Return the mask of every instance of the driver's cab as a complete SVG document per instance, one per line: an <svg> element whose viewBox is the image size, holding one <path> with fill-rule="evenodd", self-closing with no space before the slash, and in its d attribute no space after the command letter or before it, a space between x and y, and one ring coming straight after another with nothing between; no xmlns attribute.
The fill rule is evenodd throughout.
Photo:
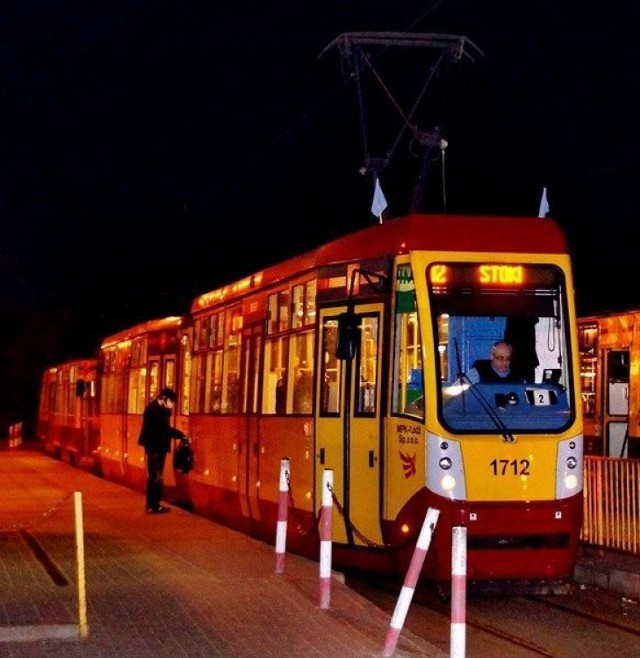
<svg viewBox="0 0 640 658"><path fill-rule="evenodd" d="M437 354L440 382L439 418L446 428L454 432L507 432L563 431L572 418L568 393L571 376L568 354L570 333L567 322L563 275L561 270L553 266L499 266L518 272L514 285L499 285L494 281L481 282L476 276L479 264L438 265L447 269L449 285L429 285L429 291L436 343L433 347ZM504 341L512 348L509 377L481 375L492 372L491 351Z"/></svg>

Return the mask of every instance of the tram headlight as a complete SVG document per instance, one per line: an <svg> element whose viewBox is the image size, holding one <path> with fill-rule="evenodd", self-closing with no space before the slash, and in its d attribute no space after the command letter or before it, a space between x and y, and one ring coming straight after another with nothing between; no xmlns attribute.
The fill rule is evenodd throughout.
<svg viewBox="0 0 640 658"><path fill-rule="evenodd" d="M571 474L565 477L565 485L566 489L571 490L577 489L576 488L578 484L578 479L575 475Z"/></svg>
<svg viewBox="0 0 640 658"><path fill-rule="evenodd" d="M583 471L582 467L583 453L583 435L577 435L567 440L558 442L558 449L556 465L556 497L558 500L568 498L574 496L583 489Z"/></svg>
<svg viewBox="0 0 640 658"><path fill-rule="evenodd" d="M441 480L441 485L444 490L449 491L454 489L456 483L455 479L452 475L448 474L443 476Z"/></svg>
<svg viewBox="0 0 640 658"><path fill-rule="evenodd" d="M465 475L463 464L461 446L460 442L434 434L427 433L427 470L426 485L428 489L436 494L451 500L464 500L466 496Z"/></svg>

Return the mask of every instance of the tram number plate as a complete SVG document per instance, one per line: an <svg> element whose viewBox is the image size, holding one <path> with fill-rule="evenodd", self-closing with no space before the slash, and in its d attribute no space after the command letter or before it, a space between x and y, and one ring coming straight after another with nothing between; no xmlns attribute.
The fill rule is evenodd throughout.
<svg viewBox="0 0 640 658"><path fill-rule="evenodd" d="M556 403L557 398L554 392L547 389L527 389L526 393L529 403L535 406L547 406Z"/></svg>
<svg viewBox="0 0 640 658"><path fill-rule="evenodd" d="M511 475L518 476L530 476L530 461L527 459L494 459L489 464L493 476L507 476Z"/></svg>

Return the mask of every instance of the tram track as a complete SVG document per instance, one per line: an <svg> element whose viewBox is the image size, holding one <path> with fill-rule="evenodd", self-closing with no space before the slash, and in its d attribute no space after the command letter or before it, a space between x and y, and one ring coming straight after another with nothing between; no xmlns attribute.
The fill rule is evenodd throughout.
<svg viewBox="0 0 640 658"><path fill-rule="evenodd" d="M640 635L640 606L635 602L601 590L572 587L570 594L559 596L522 595L498 596L468 596L466 614L467 658L501 655L517 658L532 656L543 656L549 658L573 658L579 655L588 655L592 658L635 655ZM433 643L446 652L449 648L450 618L450 606L439 599L435 587L420 584L414 594L405 623L407 629ZM350 574L345 578L348 585L389 614L393 614L401 584L391 579L377 578L373 581L367 576Z"/></svg>
<svg viewBox="0 0 640 658"><path fill-rule="evenodd" d="M584 619L590 621L633 635L640 638L640 628L634 628L593 614L564 605L556 600L547 599L543 597L532 596L530 597L523 597L538 603ZM637 608L637 603L632 604Z"/></svg>
<svg viewBox="0 0 640 658"><path fill-rule="evenodd" d="M555 654L550 653L544 648L528 640L516 636L494 626L468 619L465 622L467 626L500 639L510 644L524 649L536 655L548 658L558 658ZM424 607L428 607L433 611L439 614L446 619L450 619L450 609L442 605L440 609L437 604L430 606L418 603Z"/></svg>

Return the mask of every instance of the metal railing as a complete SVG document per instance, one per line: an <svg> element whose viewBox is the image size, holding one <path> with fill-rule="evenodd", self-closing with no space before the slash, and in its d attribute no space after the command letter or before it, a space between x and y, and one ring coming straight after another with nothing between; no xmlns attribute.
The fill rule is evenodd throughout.
<svg viewBox="0 0 640 658"><path fill-rule="evenodd" d="M597 546L616 549L635 554L640 556L640 460L592 456L586 456L584 460L584 517L581 538L583 542Z"/></svg>

